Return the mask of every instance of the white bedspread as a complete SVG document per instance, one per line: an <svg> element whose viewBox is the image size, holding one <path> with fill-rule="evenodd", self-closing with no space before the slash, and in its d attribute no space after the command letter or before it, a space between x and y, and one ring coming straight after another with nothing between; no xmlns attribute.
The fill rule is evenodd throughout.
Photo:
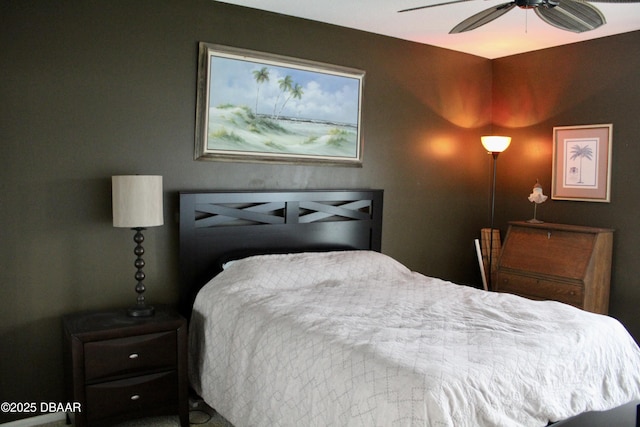
<svg viewBox="0 0 640 427"><path fill-rule="evenodd" d="M613 318L589 313L561 303L533 301L507 294L492 293L416 274L394 260L376 252L357 251L310 254L258 256L235 262L199 292L190 325L190 379L197 393L237 427L264 426L336 427L341 426L383 427L400 426L541 426L585 411L609 409L640 397L640 350L623 326Z"/></svg>

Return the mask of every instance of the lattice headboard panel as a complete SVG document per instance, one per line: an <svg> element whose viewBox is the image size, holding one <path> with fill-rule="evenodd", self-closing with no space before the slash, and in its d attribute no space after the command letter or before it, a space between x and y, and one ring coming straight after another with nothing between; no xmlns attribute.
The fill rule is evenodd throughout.
<svg viewBox="0 0 640 427"><path fill-rule="evenodd" d="M311 251L339 249L367 249L381 251L383 190L315 190L311 191L209 192L180 192L180 264L182 283L182 312L187 315L198 290L220 271L222 259L234 253L255 254Z"/></svg>

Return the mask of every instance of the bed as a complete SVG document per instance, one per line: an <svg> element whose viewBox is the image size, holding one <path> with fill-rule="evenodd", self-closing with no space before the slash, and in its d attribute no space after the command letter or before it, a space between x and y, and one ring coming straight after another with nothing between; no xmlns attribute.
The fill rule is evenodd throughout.
<svg viewBox="0 0 640 427"><path fill-rule="evenodd" d="M514 295L493 293L417 274L381 252L383 193L380 189L276 192L184 192L180 194L180 261L184 286L183 309L190 318L190 383L203 399L237 427L260 426L541 426L587 411L609 409L640 398L640 348L617 320L552 301L532 301Z"/></svg>

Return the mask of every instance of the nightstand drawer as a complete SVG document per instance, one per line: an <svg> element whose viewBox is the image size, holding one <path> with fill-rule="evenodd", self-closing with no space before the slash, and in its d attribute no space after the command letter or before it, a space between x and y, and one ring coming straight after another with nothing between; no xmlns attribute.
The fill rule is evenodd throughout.
<svg viewBox="0 0 640 427"><path fill-rule="evenodd" d="M508 273L503 272L499 272L497 282L497 290L501 292L507 292L516 294L534 299L551 300L555 300L579 307L583 306L584 292L583 287L577 284L573 284Z"/></svg>
<svg viewBox="0 0 640 427"><path fill-rule="evenodd" d="M160 373L91 385L86 387L87 409L87 417L89 421L143 411L155 408L162 408L167 406L174 405L177 412L178 402L177 371Z"/></svg>
<svg viewBox="0 0 640 427"><path fill-rule="evenodd" d="M84 347L85 355L85 380L89 382L112 377L127 375L143 371L147 372L164 368L175 368L177 361L176 351L177 339L175 331L164 332L86 343Z"/></svg>

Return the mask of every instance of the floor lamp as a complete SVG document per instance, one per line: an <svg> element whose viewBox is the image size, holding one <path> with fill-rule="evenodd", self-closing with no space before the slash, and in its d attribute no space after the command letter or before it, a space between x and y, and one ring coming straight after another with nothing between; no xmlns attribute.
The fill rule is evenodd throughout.
<svg viewBox="0 0 640 427"><path fill-rule="evenodd" d="M492 155L493 161L491 200L490 227L489 259L488 289L492 291L493 261L493 237L495 208L495 199L497 160L499 154L506 150L509 146L511 142L511 137L501 136L482 136L481 139L482 144L489 154Z"/></svg>
<svg viewBox="0 0 640 427"><path fill-rule="evenodd" d="M126 175L128 176L112 176L113 226L129 228L135 231L134 240L136 244L134 253L137 257L134 264L137 269L135 276L137 283L135 290L138 294L136 304L128 309L128 315L135 317L146 317L154 315L154 307L146 304L144 295L145 289L144 283L145 275L143 271L145 263L142 257L144 250L142 245L144 238L142 231L149 227L163 225L163 199L162 176Z"/></svg>

